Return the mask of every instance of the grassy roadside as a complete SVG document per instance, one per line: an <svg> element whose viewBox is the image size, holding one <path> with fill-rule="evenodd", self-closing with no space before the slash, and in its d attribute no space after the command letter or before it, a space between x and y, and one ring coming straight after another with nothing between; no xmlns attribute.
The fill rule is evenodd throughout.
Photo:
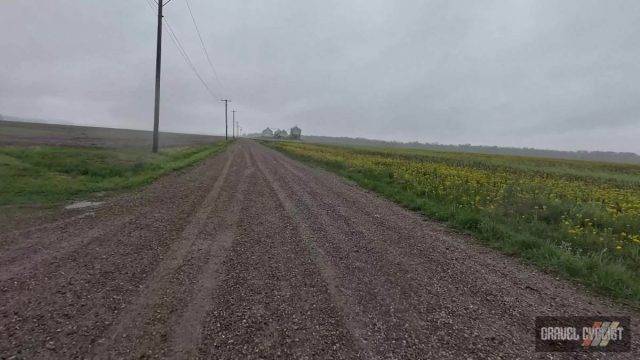
<svg viewBox="0 0 640 360"><path fill-rule="evenodd" d="M85 148L46 146L24 147L0 146L0 206L34 204L52 204L77 198L98 192L128 189L147 184L164 174L190 166L226 148L227 142L221 141L211 145L162 149L158 154L151 154L147 150L131 149Z"/></svg>
<svg viewBox="0 0 640 360"><path fill-rule="evenodd" d="M639 308L640 299L640 167L612 164L513 157L406 150L364 149L286 142L274 142L265 144L294 158L339 174L406 207L447 223L452 227L472 234L483 243L546 270L578 282L601 294L624 302Z"/></svg>

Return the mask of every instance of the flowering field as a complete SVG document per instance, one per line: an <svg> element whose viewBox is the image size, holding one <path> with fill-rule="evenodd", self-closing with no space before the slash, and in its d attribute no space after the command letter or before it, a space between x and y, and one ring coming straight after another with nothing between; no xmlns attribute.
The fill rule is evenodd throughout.
<svg viewBox="0 0 640 360"><path fill-rule="evenodd" d="M410 208L475 234L480 240L507 253L519 256L546 269L576 280L595 290L616 298L629 300L636 305L640 304L640 166L590 162L401 149L368 149L306 144L295 142L278 142L269 145L291 156L335 171Z"/></svg>

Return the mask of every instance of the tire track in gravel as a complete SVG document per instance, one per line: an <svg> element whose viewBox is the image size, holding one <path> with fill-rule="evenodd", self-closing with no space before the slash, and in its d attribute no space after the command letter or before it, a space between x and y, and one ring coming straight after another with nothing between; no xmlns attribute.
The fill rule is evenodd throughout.
<svg viewBox="0 0 640 360"><path fill-rule="evenodd" d="M94 350L96 355L107 353L107 348L113 348L117 342L119 347L127 348L127 342L133 341L140 342L140 335L145 329L145 324L149 321L149 317L153 316L152 311L158 302L162 300L164 290L170 287L172 274L176 272L192 249L192 245L198 241L198 237L206 225L215 203L219 196L221 188L227 177L237 149L233 147L230 151L223 168L210 191L204 198L178 239L173 243L168 252L168 256L162 259L138 294L137 299L123 311L105 337ZM126 335L126 339L122 339L122 335Z"/></svg>
<svg viewBox="0 0 640 360"><path fill-rule="evenodd" d="M327 217L331 228L321 229L325 239L331 239L331 232L350 232L351 243L365 238L374 247L352 246L338 238L328 244L322 241L322 246L336 247L335 251L328 250L333 258L347 257L344 263L348 265L378 263L384 267L368 269L379 278L392 277L382 282L382 286L390 284L400 289L399 296L389 296L394 292L384 292L384 297L392 299L394 316L403 318L400 323L414 324L404 330L403 338L418 349L395 349L393 353L401 357L428 356L463 356L473 351L476 355L501 353L516 356L533 356L533 338L529 334L535 315L633 314L627 310L610 308L605 300L605 306L594 305L594 300L543 274L536 274L512 260L461 241L464 237L441 228L439 224L430 224L418 216L408 217L405 210L396 211L385 201L363 191L350 191L352 187L334 176L293 161L272 150L268 150L272 155L270 167L286 170L289 174L277 179L301 199L299 214L309 214L309 222ZM433 334L423 331L432 323L445 324L449 337L458 337L454 342L441 337L443 330ZM531 293L531 289L539 286L539 281L546 285L545 291ZM363 267L345 267L342 271L363 272ZM362 284L372 279L353 279L352 284ZM419 349L421 344L432 344L432 349ZM636 355L622 354L621 358L632 358ZM384 207L379 209L370 205L381 203ZM380 282L376 281L372 286L380 289ZM468 333L475 334L472 338L464 340ZM584 303L576 307L575 298ZM435 228L425 232L428 224ZM411 333L420 335L411 340ZM399 218L403 220L402 225L395 221ZM375 298L375 294L369 294L368 298ZM394 323L388 319L384 324Z"/></svg>
<svg viewBox="0 0 640 360"><path fill-rule="evenodd" d="M361 320L361 311L358 306L348 297L344 295L340 288L336 270L325 254L316 244L314 237L314 233L301 216L298 209L293 203L274 179L273 175L268 170L265 165L266 160L264 154L265 149L261 149L260 155L256 161L260 171L276 194L279 201L296 224L300 235L306 246L308 247L310 255L318 268L328 288L333 300L339 309L347 327L356 345L359 349L361 354L364 358L370 359L374 358L373 354L370 348L367 339L371 336L366 330L366 326ZM256 157L254 150L256 145L253 145L251 149L253 156ZM270 167L272 170L278 168Z"/></svg>
<svg viewBox="0 0 640 360"><path fill-rule="evenodd" d="M53 261L71 252L75 251L86 244L100 237L108 237L119 231L120 227L128 222L132 221L135 217L130 215L117 217L108 219L102 226L93 228L88 231L83 227L78 225L76 222L79 218L73 218L69 223L74 222L74 228L67 231L59 237L53 237L44 232L38 237L29 239L25 241L24 245L3 253L0 257L0 268L2 268L0 275L0 282L10 280L23 274L38 266L45 267L44 261ZM12 236L19 239L25 239L21 235L17 234ZM66 223L62 223L59 225L66 225ZM15 242L22 242L22 240L18 240Z"/></svg>
<svg viewBox="0 0 640 360"><path fill-rule="evenodd" d="M239 181L240 183L230 206L225 213L225 218L213 239L207 242L209 254L210 258L201 270L195 286L196 290L185 310L174 315L170 325L171 331L169 338L170 357L183 359L196 357L198 351L198 347L202 341L202 335L203 319L212 306L213 293L219 283L221 275L221 266L237 234L237 226L241 208L245 201L248 182L248 177L252 175L255 170L247 151L242 147L244 162L244 171Z"/></svg>
<svg viewBox="0 0 640 360"><path fill-rule="evenodd" d="M5 281L24 273L37 266L46 267L48 262L55 261L95 240L114 236L128 223L140 222L146 215L144 211L138 211L133 215L122 210L121 208L132 207L152 206L155 204L143 204L140 198L134 198L130 203L126 195L127 203L123 203L122 199L117 199L110 201L99 209L69 218L0 235L0 267L3 271L0 275L0 281Z"/></svg>
<svg viewBox="0 0 640 360"><path fill-rule="evenodd" d="M413 261L414 257L409 258L388 243L394 238L411 237L416 235L395 232L389 236L366 216L353 216L359 212L366 212L365 204L358 204L345 213L335 187L329 188L317 187L318 180L301 172L292 170L286 158L274 152L272 156L265 156L262 162L271 168L286 170L276 172L276 181L289 191L296 200L295 205L304 222L308 222L317 234L318 244L337 266L342 274L352 274L348 283L343 284L345 292L355 297L362 310L362 317L377 357L392 355L399 358L429 356L462 356L470 351L470 346L462 347L457 343L446 339L457 337L458 341L474 343L474 337L465 339L469 329L451 321L451 314L460 311L453 309L455 301L441 298L436 291L444 279L432 270L439 262L428 254L420 254L423 258L420 263ZM508 339L511 334L507 329L514 328L503 321L503 317L498 316L479 325L488 336L497 336L502 339ZM475 307L469 320L491 318L486 314L482 314L483 308ZM449 329L446 333L434 334L431 327L433 323L446 325ZM486 342L483 350L490 353L496 345ZM438 346L431 346L440 335ZM431 265L421 269L422 263Z"/></svg>
<svg viewBox="0 0 640 360"><path fill-rule="evenodd" d="M203 343L200 347L199 357L221 359L308 358L357 359L359 351L354 343L315 263L310 257L308 248L300 239L296 224L279 202L277 196L257 165L257 170L249 180L249 200L240 211L243 215L238 226L238 236L225 260L225 273L213 298L213 308L207 315ZM258 160L251 154L255 163L259 165Z"/></svg>
<svg viewBox="0 0 640 360"><path fill-rule="evenodd" d="M227 175L227 181L224 182L217 200L213 205L205 227L199 232L196 240L192 245L189 254L179 268L168 278L168 286L163 290L162 295L154 304L150 312L153 316L148 319L139 337L135 342L127 341L124 346L119 346L111 349L112 357L135 357L184 358L176 351L175 344L171 341L176 331L178 318L185 313L186 307L193 302L199 291L197 280L202 277L202 273L210 262L212 256L224 258L227 254L211 252L210 247L226 248L211 241L226 241L219 235L230 230L227 225L237 220L230 217L229 208L235 206L234 201L239 199L239 189L242 182L243 173L246 169L241 159L233 162ZM237 151L245 153L239 146ZM198 343L198 339L189 341Z"/></svg>
<svg viewBox="0 0 640 360"><path fill-rule="evenodd" d="M134 218L109 235L95 237L74 251L31 268L19 278L0 282L0 355L34 358L65 358L86 356L95 343L112 324L114 319L135 297L144 281L168 250L173 241L182 231L195 210L202 201L201 191L208 192L213 183L202 179L216 178L229 154L225 153L215 156L192 168L166 176L143 190L116 199L113 204L99 211L100 217L84 218L79 222L69 222L60 227L44 228L48 235L54 238L62 236L71 228L78 226L89 232L91 228L109 225L104 219L134 213Z"/></svg>
<svg viewBox="0 0 640 360"><path fill-rule="evenodd" d="M559 283L553 279L549 279L549 284L538 284L527 281L527 277L508 266L515 262L487 248L471 243L472 239L446 228L440 223L436 223L399 207L362 207L362 201L382 205L388 201L365 191L351 193L347 190L354 185L346 183L341 179L332 175L326 176L323 170L311 168L283 156L274 157L278 163L304 181L298 183L308 185L306 191L313 194L313 199L306 204L317 204L331 207L333 213L343 219L352 229L356 229L372 239L376 237L376 227L397 233L397 238L412 242L418 234L418 239L440 238L440 242L421 242L411 245L419 248L420 252L409 251L410 247L397 241L377 242L396 258L403 258L413 266L429 267L432 260L421 252L429 250L425 246L434 246L453 254L452 261L464 260L465 255L473 256L473 251L480 251L484 256L494 254L493 259L503 263L482 263L482 266L491 266L492 273L480 271L480 277L490 277L492 281L501 282L510 281L510 285L537 295L537 299L530 305L536 305L544 294L561 287L573 291L566 283ZM555 308L561 308L563 312L579 315L574 308L568 307L556 296L550 296L547 301L552 301ZM354 212L362 214L363 221L353 222L351 219ZM332 188L330 193L316 191L316 187ZM425 231L425 222L432 226ZM489 297L491 289L484 289ZM611 304L607 299L599 299L607 303ZM584 296L582 293L571 296Z"/></svg>
<svg viewBox="0 0 640 360"><path fill-rule="evenodd" d="M294 204L301 221L309 223L315 238L320 239L316 244L336 266L342 274L354 274L348 283L341 284L344 292L350 295L358 305L359 313L356 315L362 319L362 325L368 335L370 346L376 358L382 358L394 351L394 355L402 358L412 355L408 353L398 353L398 349L390 349L388 344L393 342L393 338L403 334L403 350L417 346L419 342L427 343L431 335L428 331L429 325L422 316L418 316L416 309L426 304L433 305L433 301L428 297L422 298L420 304L411 304L407 301L421 284L403 284L398 278L411 278L411 270L395 257L392 249L381 248L380 234L370 234L366 236L358 224L350 224L348 218L343 217L340 208L326 205L333 196L329 191L323 191L319 202L318 194L311 181L290 168L281 157L274 153L273 156L265 156L263 162L271 167L286 170L277 172L275 180L296 195ZM359 276L371 273L378 276ZM374 321L382 318L386 320L379 322ZM347 239L344 234L349 234Z"/></svg>
<svg viewBox="0 0 640 360"><path fill-rule="evenodd" d="M276 181L297 195L295 205L302 216L301 221L309 222L322 240L318 243L338 266L342 274L354 274L348 283L342 285L347 293L354 294L360 307L377 357L393 354L397 357L403 358L421 355L443 356L444 338L433 354L429 348L434 338L430 323L445 323L450 329L448 335L453 336L458 329L463 334L465 329L451 322L442 312L452 312L451 300L441 301L432 290L436 282L428 278L433 277L434 258L424 257L423 261L432 265L424 271L418 271L417 264L399 253L397 249L387 244L388 236L365 217L357 217L358 221L354 223L353 216L346 216L329 189L316 188L314 179L308 179L297 171L291 171L285 159L274 153L273 157L265 156L263 163L286 171L278 171ZM502 338L508 338L510 326L499 317L482 325L486 333L500 334ZM488 318L481 308L475 307L477 318ZM392 344L397 337L403 339L400 346ZM361 204L349 210L358 211L364 209ZM391 236L403 237L403 233L395 233ZM464 342L464 335L459 335L459 340ZM351 241L346 242L345 233ZM466 352L457 352L461 357ZM470 343L474 339L465 339ZM452 348L458 347L456 343Z"/></svg>

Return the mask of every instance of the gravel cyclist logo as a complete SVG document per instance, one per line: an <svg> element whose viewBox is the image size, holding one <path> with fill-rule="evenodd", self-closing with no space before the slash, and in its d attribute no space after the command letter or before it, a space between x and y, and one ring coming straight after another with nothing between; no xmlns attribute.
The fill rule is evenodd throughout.
<svg viewBox="0 0 640 360"><path fill-rule="evenodd" d="M588 328L583 328L583 340L582 347L606 347L613 341L617 341L622 340L624 328L620 326L620 321L595 321L592 327Z"/></svg>
<svg viewBox="0 0 640 360"><path fill-rule="evenodd" d="M545 352L565 352L588 351L611 352L623 352L630 351L630 317L579 317L537 317L535 321L536 331L536 351Z"/></svg>

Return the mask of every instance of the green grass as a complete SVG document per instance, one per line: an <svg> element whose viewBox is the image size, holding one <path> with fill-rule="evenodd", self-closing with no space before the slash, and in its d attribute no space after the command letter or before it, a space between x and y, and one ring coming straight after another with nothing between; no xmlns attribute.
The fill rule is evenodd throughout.
<svg viewBox="0 0 640 360"><path fill-rule="evenodd" d="M156 154L152 154L146 150L129 149L84 148L47 146L25 147L0 146L0 205L50 204L82 197L96 192L111 191L134 188L151 182L164 174L190 166L224 149L228 143L221 141L212 145L188 147L179 147L165 149Z"/></svg>
<svg viewBox="0 0 640 360"><path fill-rule="evenodd" d="M640 307L640 166L579 161L404 149L359 148L280 142L264 143L296 159L335 172L408 208L444 222L452 227L472 234L484 244L581 284L592 290L636 307Z"/></svg>

